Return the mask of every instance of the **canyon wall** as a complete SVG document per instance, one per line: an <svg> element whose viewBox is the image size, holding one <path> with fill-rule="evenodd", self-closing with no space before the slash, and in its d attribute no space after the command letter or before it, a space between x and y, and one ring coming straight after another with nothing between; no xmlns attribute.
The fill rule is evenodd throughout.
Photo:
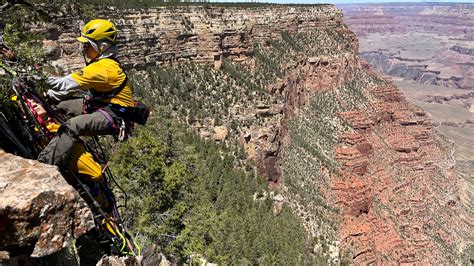
<svg viewBox="0 0 474 266"><path fill-rule="evenodd" d="M472 197L474 189L473 175L474 157L468 148L474 145L472 137L474 131L471 123L474 119L474 99L472 78L474 59L472 55L472 27L474 15L474 5L470 3L393 3L383 4L340 5L344 10L347 24L358 35L361 46L361 57L380 73L390 76L409 101L423 109L432 122L432 128L453 142L455 163L454 173L459 177L457 196L460 204L472 211ZM472 253L472 245L468 250Z"/></svg>
<svg viewBox="0 0 474 266"><path fill-rule="evenodd" d="M420 32L431 33L435 32L441 35L450 36L454 34L465 34L465 38L472 40L474 32L472 28L474 24L472 11L474 7L469 3L391 3L389 4L345 4L339 6L345 11L345 19L358 36L365 36L371 33L406 33L415 29Z"/></svg>
<svg viewBox="0 0 474 266"><path fill-rule="evenodd" d="M409 80L413 80L417 83L464 89L473 89L474 59L472 52L474 35L473 29L474 23L474 3L393 3L387 4L344 5L339 6L344 10L346 22L359 38L361 43L361 57L371 64L376 70L393 77L399 77Z"/></svg>
<svg viewBox="0 0 474 266"><path fill-rule="evenodd" d="M289 58L279 58L283 68L288 68L289 74L279 78L277 82L269 86L268 90L277 92L279 97L286 93L287 103L284 112L288 114L287 119L308 101L308 92L314 89L331 89L350 80L353 72L358 66L358 45L353 34L349 34L347 27L343 24L342 13L333 6L325 5L303 7L291 7L281 6L254 8L225 8L191 7L121 10L111 8L99 16L114 20L120 30L119 38L122 53L119 58L126 68L137 69L160 65L169 66L182 62L190 62L204 64L219 68L224 58L240 62L247 67L252 68L253 45L262 44L270 49L269 40L281 40L282 33L291 34L304 34L319 30L321 34L318 39L319 49L324 52L315 56L308 54L294 53L287 56L294 56L296 60L292 65L282 62ZM268 109L280 109L268 117L264 128L255 126L245 134L244 143L248 149L257 149L254 157L259 162L260 172L268 176L272 180L277 181L280 174L276 158L285 134L285 127L273 126L279 123L282 105L259 106L254 103L240 114L248 117L249 108L254 110L256 116ZM47 38L43 43L49 59L58 72L67 72L79 69L83 64L80 44L73 39L79 32L80 26L85 23L78 18L73 17L64 21L64 13L75 14L64 6L62 11L52 15L63 24L73 25L67 28L58 28L56 24L40 25L39 28L47 29ZM340 42L327 35L326 30L333 30L338 34L346 34L348 41ZM283 92L283 87L297 79L303 78L303 83L292 87ZM269 136L273 136L271 142L264 140ZM343 50L340 54L332 49Z"/></svg>
<svg viewBox="0 0 474 266"><path fill-rule="evenodd" d="M260 170L282 194L285 202L300 216L306 229L316 240L314 253L329 243L332 261L336 263L340 257L356 264L381 263L422 263L445 264L466 262L469 258L464 255L472 240L471 224L472 214L459 200L459 179L455 172L452 145L432 130L431 123L424 113L407 103L391 83L378 77L359 62L357 39L343 22L341 11L330 5L311 6L273 6L253 8L188 7L122 10L112 8L104 9L100 15L115 21L121 33L121 59L127 68L141 70L154 66L168 68L177 64L195 63L213 66L204 70L213 75L223 75L219 69L227 60L253 74L265 71L259 63L263 55L272 55L272 51L281 51L280 56L267 57L279 72L266 83L265 89L273 104L261 106L259 102L233 102L229 109L238 110L237 105L247 106L231 116L245 117L252 110L250 123L233 131L251 158L255 159ZM75 12L64 6L61 11L54 14L56 21L69 26L62 28L53 23L40 25L48 35L44 45L54 67L66 72L78 69L82 64L79 46L73 38L79 32L80 18L64 16ZM230 82L230 77L224 77L219 82ZM227 117L222 124L232 121L233 117Z"/></svg>
<svg viewBox="0 0 474 266"><path fill-rule="evenodd" d="M244 8L190 7L135 9L123 10L112 8L106 9L97 16L113 20L120 30L119 37L122 53L121 60L125 67L142 68L149 66L176 64L178 62L189 61L219 66L223 58L242 60L252 54L253 44L257 42L262 43L271 39L280 38L282 32L294 33L311 31L314 27L340 27L342 15L335 7L324 5L307 7L285 7L281 6L252 8ZM63 7L62 11L51 15L65 27L59 29L56 24L42 25L49 35L44 43L49 58L53 61L53 65L60 66L65 70L78 69L84 64L80 50L80 45L71 38L77 37L84 22L80 17L71 16L64 20L65 14L74 14L73 7Z"/></svg>

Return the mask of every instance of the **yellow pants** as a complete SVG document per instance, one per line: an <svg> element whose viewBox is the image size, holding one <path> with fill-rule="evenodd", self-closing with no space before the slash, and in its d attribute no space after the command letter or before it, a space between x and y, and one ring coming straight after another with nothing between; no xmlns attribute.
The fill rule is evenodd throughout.
<svg viewBox="0 0 474 266"><path fill-rule="evenodd" d="M73 149L73 152L71 158L68 163L69 167L74 171L80 175L80 178L84 178L95 183L102 179L102 169L99 163L96 162L92 154L86 150L83 144L79 142L75 142ZM95 190L92 188L91 193L94 198L105 211L109 207L109 203L106 198L104 191L100 190Z"/></svg>
<svg viewBox="0 0 474 266"><path fill-rule="evenodd" d="M82 176L83 176L89 180L94 182L99 181L102 177L102 169L100 165L94 159L91 153L87 151L82 143L75 143L73 149L71 160L69 160L68 164L71 169Z"/></svg>

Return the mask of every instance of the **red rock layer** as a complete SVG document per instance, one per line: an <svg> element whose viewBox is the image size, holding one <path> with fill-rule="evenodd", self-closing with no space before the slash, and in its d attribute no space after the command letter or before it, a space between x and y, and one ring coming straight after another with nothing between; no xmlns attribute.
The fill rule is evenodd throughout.
<svg viewBox="0 0 474 266"><path fill-rule="evenodd" d="M392 263L452 263L463 241L462 237L470 223L461 217L469 217L459 204L457 178L454 172L454 160L448 152L452 148L432 130L430 123L423 112L414 110L399 94L394 86L380 85L370 89L376 100L370 108L340 114L354 129L342 135L341 144L335 148L336 158L341 166L340 172L332 178L332 190L335 197L335 204L341 209L342 223L340 230L341 247L351 252L354 263L358 265Z"/></svg>

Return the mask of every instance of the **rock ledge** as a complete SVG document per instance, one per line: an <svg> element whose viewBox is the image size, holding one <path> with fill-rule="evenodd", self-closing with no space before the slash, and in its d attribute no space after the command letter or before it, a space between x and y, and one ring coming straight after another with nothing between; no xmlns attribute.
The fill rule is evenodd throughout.
<svg viewBox="0 0 474 266"><path fill-rule="evenodd" d="M94 220L90 210L74 188L67 183L55 166L46 165L33 160L29 160L0 151L0 250L9 252L12 256L30 254L31 257L43 257L59 251L73 240L94 227Z"/></svg>

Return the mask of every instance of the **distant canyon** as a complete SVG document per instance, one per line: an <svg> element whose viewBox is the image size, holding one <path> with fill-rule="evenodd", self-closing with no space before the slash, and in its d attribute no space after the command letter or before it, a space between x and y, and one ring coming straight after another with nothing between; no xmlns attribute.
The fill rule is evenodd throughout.
<svg viewBox="0 0 474 266"><path fill-rule="evenodd" d="M460 178L462 184L459 189L461 201L469 207L472 218L472 204L474 196L474 155L472 151L474 144L474 10L474 4L434 3L394 3L390 4L339 5L344 12L345 21L358 38L360 45L360 57L367 64L381 74L391 79L408 100L424 110L432 121L434 129L453 143L456 162L456 173ZM474 248L470 247L470 255L474 254Z"/></svg>

